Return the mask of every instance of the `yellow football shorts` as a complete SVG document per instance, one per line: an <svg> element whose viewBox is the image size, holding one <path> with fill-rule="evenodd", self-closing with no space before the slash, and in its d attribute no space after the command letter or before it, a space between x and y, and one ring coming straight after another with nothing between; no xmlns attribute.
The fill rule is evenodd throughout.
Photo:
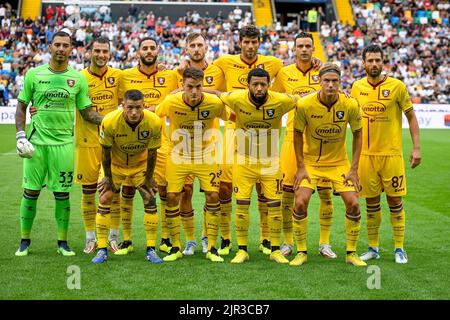
<svg viewBox="0 0 450 320"><path fill-rule="evenodd" d="M262 194L268 199L273 200L281 200L282 188L282 176L281 167L277 165L272 165L272 166L260 164L234 164L232 173L233 179L233 190L236 199L251 199L253 185L258 182L261 183Z"/></svg>
<svg viewBox="0 0 450 320"><path fill-rule="evenodd" d="M358 173L362 189L359 196L365 198L370 198L378 196L384 191L386 195L394 197L403 196L407 194L404 160L402 155L388 156L361 155Z"/></svg>
<svg viewBox="0 0 450 320"><path fill-rule="evenodd" d="M305 179L301 181L300 186L301 187L312 189L314 190L319 184L319 183L323 184L324 182L330 184L336 192L345 192L356 191L351 181L345 182L344 179L350 169L350 165L348 163L347 165L335 166L317 166L305 165L306 170L311 180L311 184Z"/></svg>
<svg viewBox="0 0 450 320"><path fill-rule="evenodd" d="M154 178L158 186L167 186L166 173L167 160L168 156L168 152L165 150L158 149L157 152L157 159L154 172Z"/></svg>
<svg viewBox="0 0 450 320"><path fill-rule="evenodd" d="M285 135L282 146L280 158L281 160L281 164L283 175L283 185L291 187L294 185L295 176L297 169L295 151L293 141L293 137ZM318 187L325 188L331 188L331 182L326 179L320 179L317 184Z"/></svg>
<svg viewBox="0 0 450 320"><path fill-rule="evenodd" d="M144 162L136 166L121 166L113 164L111 165L112 177L115 188L118 189L123 185L135 187L136 188L142 185L145 181L146 169L147 164L148 163ZM103 168L99 178L99 183L103 179L104 175Z"/></svg>
<svg viewBox="0 0 450 320"><path fill-rule="evenodd" d="M204 163L198 164L194 163L190 164L175 164L170 158L167 162L167 169L166 173L167 183L167 192L181 192L185 184L188 177L195 176L200 180L200 187L203 191L210 192L218 192L219 185L218 172L219 168L218 164L210 164Z"/></svg>
<svg viewBox="0 0 450 320"><path fill-rule="evenodd" d="M79 184L86 185L95 184L98 180L100 175L102 155L102 149L99 145L99 147L82 147L76 148L76 177L75 182Z"/></svg>

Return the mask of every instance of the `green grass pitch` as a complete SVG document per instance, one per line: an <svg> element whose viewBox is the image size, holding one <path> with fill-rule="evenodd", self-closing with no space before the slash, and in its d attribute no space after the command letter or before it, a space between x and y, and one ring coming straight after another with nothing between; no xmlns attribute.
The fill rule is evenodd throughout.
<svg viewBox="0 0 450 320"><path fill-rule="evenodd" d="M136 251L128 256L110 256L108 262L102 265L95 265L90 262L92 256L84 255L84 233L80 210L80 187L76 185L71 195L72 212L69 233L69 244L77 252L77 256L69 258L56 255L56 224L54 218L54 201L51 193L44 189L38 202L38 209L32 233L32 254L27 257L19 258L14 255L20 240L19 205L21 198L22 161L15 153L14 126L3 124L0 128L0 208L1 216L0 233L2 241L0 252L0 299L208 299L346 299L448 299L450 295L449 251L450 209L449 201L450 197L450 130L421 130L421 139L423 164L413 171L407 168L408 194L404 201L407 220L405 247L409 257L408 265L398 265L394 263L392 234L386 202L383 198L383 218L381 230L381 259L369 264L379 266L381 289L368 289L367 282L372 273L368 273L366 268L357 268L345 264L345 248L344 211L341 199L334 196L335 211L331 239L331 243L339 258L333 261L325 260L317 255L318 239L318 197L314 195L310 206L308 237L309 259L307 264L298 268L276 264L257 250L259 237L259 220L255 196L252 200L249 246L250 262L240 265L233 265L229 263L235 252L221 264L214 264L206 260L200 250L195 256L185 257L178 262L153 265L144 260L145 248L145 239L142 221L142 203L136 196L134 215L134 240ZM73 264L81 269L80 290L70 290L67 285L67 268ZM194 197L198 251L200 247L201 209L203 205L203 195L196 192ZM367 234L365 228L365 205L362 199L362 225L357 252L361 253L367 248ZM404 159L408 162L411 145L409 132L404 130Z"/></svg>

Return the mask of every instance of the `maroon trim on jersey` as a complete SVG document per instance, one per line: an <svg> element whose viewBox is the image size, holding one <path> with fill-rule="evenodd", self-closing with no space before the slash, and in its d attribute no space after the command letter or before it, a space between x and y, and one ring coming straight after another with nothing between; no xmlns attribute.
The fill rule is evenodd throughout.
<svg viewBox="0 0 450 320"><path fill-rule="evenodd" d="M386 74L385 77L377 83L376 84L372 84L368 79L367 77L367 80L368 84L372 86L374 90L386 80L387 80L388 76Z"/></svg>
<svg viewBox="0 0 450 320"><path fill-rule="evenodd" d="M138 69L138 71L148 77L146 78L149 79L150 77L155 75L158 71L158 70L155 71L149 74L148 74L144 72L140 69L140 64L137 69Z"/></svg>
<svg viewBox="0 0 450 320"><path fill-rule="evenodd" d="M303 75L304 76L310 71L314 68L313 67L311 64L311 67L305 71L302 70L302 68L301 70L297 64L296 63L296 67Z"/></svg>
<svg viewBox="0 0 450 320"><path fill-rule="evenodd" d="M108 66L105 71L102 75L100 75L96 74L91 71L89 66L88 70L89 74L90 74L96 77L100 78L101 81L105 75L108 71Z"/></svg>
<svg viewBox="0 0 450 320"><path fill-rule="evenodd" d="M256 59L251 63L247 63L247 62L243 60L241 55L239 55L240 60L244 63L250 68L255 64L259 57L258 53L256 56Z"/></svg>
<svg viewBox="0 0 450 320"><path fill-rule="evenodd" d="M202 71L205 71L209 65L205 60L204 68L203 66Z"/></svg>
<svg viewBox="0 0 450 320"><path fill-rule="evenodd" d="M185 104L193 110L198 106L204 101L205 96L202 92L202 96L201 99L196 105L192 106L189 104L187 102L184 98L184 94L182 95L182 99Z"/></svg>
<svg viewBox="0 0 450 320"><path fill-rule="evenodd" d="M321 91L319 91L319 93L317 95L318 101L324 106L328 109L328 112L339 100L339 95L338 93L338 98L329 106L324 102L321 100L320 95Z"/></svg>

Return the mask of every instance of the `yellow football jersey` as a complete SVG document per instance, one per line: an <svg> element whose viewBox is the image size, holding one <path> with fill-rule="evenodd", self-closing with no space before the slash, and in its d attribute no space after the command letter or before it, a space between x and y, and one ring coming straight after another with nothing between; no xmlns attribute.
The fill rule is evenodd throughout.
<svg viewBox="0 0 450 320"><path fill-rule="evenodd" d="M358 101L362 111L363 127L363 137L362 154L371 155L402 155L402 112L406 113L414 108L411 101L407 89L402 81L387 76L382 81L374 85L368 82L367 77L354 82L352 88L351 95Z"/></svg>
<svg viewBox="0 0 450 320"><path fill-rule="evenodd" d="M345 145L347 124L350 124L352 132L362 129L360 109L357 101L352 98L346 98L344 94L339 94L338 100L329 108L319 100L318 92L311 94L299 99L295 113L294 124L294 129L303 132L303 144L304 160L305 164L317 166L336 166L349 164Z"/></svg>
<svg viewBox="0 0 450 320"><path fill-rule="evenodd" d="M224 75L221 69L215 65L211 64L206 64L205 68L201 69L204 73L204 77L203 86L204 89L208 89L222 91L222 92L226 90L225 79ZM178 88L182 88L183 77L181 73L176 70L173 70L177 78L177 84Z"/></svg>
<svg viewBox="0 0 450 320"><path fill-rule="evenodd" d="M161 133L162 121L156 114L144 109L144 115L141 121L135 126L131 126L126 122L123 114L125 110L121 109L107 114L102 121L100 132L100 144L105 146L112 147L112 164L120 166L135 166L140 165L147 161L147 154L149 149L158 149L161 145Z"/></svg>
<svg viewBox="0 0 450 320"><path fill-rule="evenodd" d="M295 107L297 101L297 97L292 95L275 92L269 90L267 100L262 106L257 106L249 99L249 90L238 90L221 94L220 99L236 113L236 136L237 152L242 155L247 159L261 159L272 157L278 157L278 152L279 138L282 125L282 116ZM240 147L244 143L239 139L245 140L245 148ZM242 128L243 136L240 135L239 130Z"/></svg>
<svg viewBox="0 0 450 320"><path fill-rule="evenodd" d="M247 89L247 76L250 71L255 68L260 68L264 69L269 73L271 81L273 80L283 65L283 63L278 57L258 55L254 63L248 64L241 59L240 54L234 55L224 55L213 62L213 64L219 67L225 75L226 81L227 91L230 91L238 89Z"/></svg>
<svg viewBox="0 0 450 320"><path fill-rule="evenodd" d="M170 122L171 148L180 146L180 156L192 159L202 158L204 153L215 149L216 136L212 135L208 137L204 133L210 129L216 129L215 122L216 117L227 121L229 114L226 107L220 99L215 95L207 93L203 93L203 98L201 102L193 107L186 104L183 98L183 91L169 96L157 107L156 114L162 117L168 117ZM221 132L216 132L218 136ZM184 151L188 152L185 155Z"/></svg>
<svg viewBox="0 0 450 320"><path fill-rule="evenodd" d="M145 108L156 108L157 105L163 101L163 99L173 91L177 89L177 78L174 71L170 70L158 71L151 74L146 74L141 71L138 66L131 68L123 71L119 90L119 98L123 99L125 92L132 89L140 90L144 96L144 104ZM167 136L167 131L165 127L163 127L162 146L158 152L163 153L168 152L169 144L169 140ZM165 119L163 119L163 123L165 123Z"/></svg>
<svg viewBox="0 0 450 320"><path fill-rule="evenodd" d="M280 70L273 83L271 90L279 92L283 92L291 94L300 95L314 91L320 90L319 77L319 72L311 68L302 72L295 63L284 67ZM287 120L285 134L292 137L293 135L294 120L295 110L293 110L288 113L288 118Z"/></svg>
<svg viewBox="0 0 450 320"><path fill-rule="evenodd" d="M89 89L89 96L92 102L92 108L103 116L117 109L119 105L119 98L118 93L121 74L121 70L109 67L108 67L104 74L100 75L94 74L87 68L83 69L81 72L87 80ZM76 147L99 147L99 127L96 125L84 120L79 112L76 112Z"/></svg>

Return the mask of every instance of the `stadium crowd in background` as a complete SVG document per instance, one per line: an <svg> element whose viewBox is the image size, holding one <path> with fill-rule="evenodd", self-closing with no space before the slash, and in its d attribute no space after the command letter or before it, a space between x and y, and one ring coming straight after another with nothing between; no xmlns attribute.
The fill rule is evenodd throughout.
<svg viewBox="0 0 450 320"><path fill-rule="evenodd" d="M201 17L197 11L188 11L176 21L172 21L167 17L157 16L152 12L139 11L136 7L129 6L129 16L113 22L109 8L104 6L88 13L77 6L48 7L44 15L34 20L30 17L19 19L8 3L0 6L0 19L2 26L0 34L0 104L7 104L8 99L16 98L23 84L24 75L29 68L48 62L50 58L48 46L56 30L70 28L75 45L69 63L77 70L84 68L89 60L87 48L94 36L103 35L112 41L110 66L123 69L137 65L136 50L139 38L149 35L156 35L163 45L161 61L171 68L177 66L182 59L185 44L184 39L189 32L202 32L206 37L210 49L206 58L210 62L225 54L234 54L238 52L238 30L254 21L250 11L237 7L227 16L221 12L216 15L205 14ZM334 22L330 27L319 17L322 42L329 60L338 64L344 69L342 81L343 87L348 89L353 82L365 75L360 57L362 48L372 42L380 43L386 51L386 71L405 82L414 103L450 103L450 82L448 45L449 27L449 4L445 1L406 1L392 0L384 2L360 0L353 0L353 9L357 24L353 27ZM300 29L295 22L286 26L276 25L272 28L264 29L259 52L264 55L273 55L283 60L286 65L292 63L294 58L292 51L294 36ZM309 28L308 15L303 13L300 23L302 29Z"/></svg>

